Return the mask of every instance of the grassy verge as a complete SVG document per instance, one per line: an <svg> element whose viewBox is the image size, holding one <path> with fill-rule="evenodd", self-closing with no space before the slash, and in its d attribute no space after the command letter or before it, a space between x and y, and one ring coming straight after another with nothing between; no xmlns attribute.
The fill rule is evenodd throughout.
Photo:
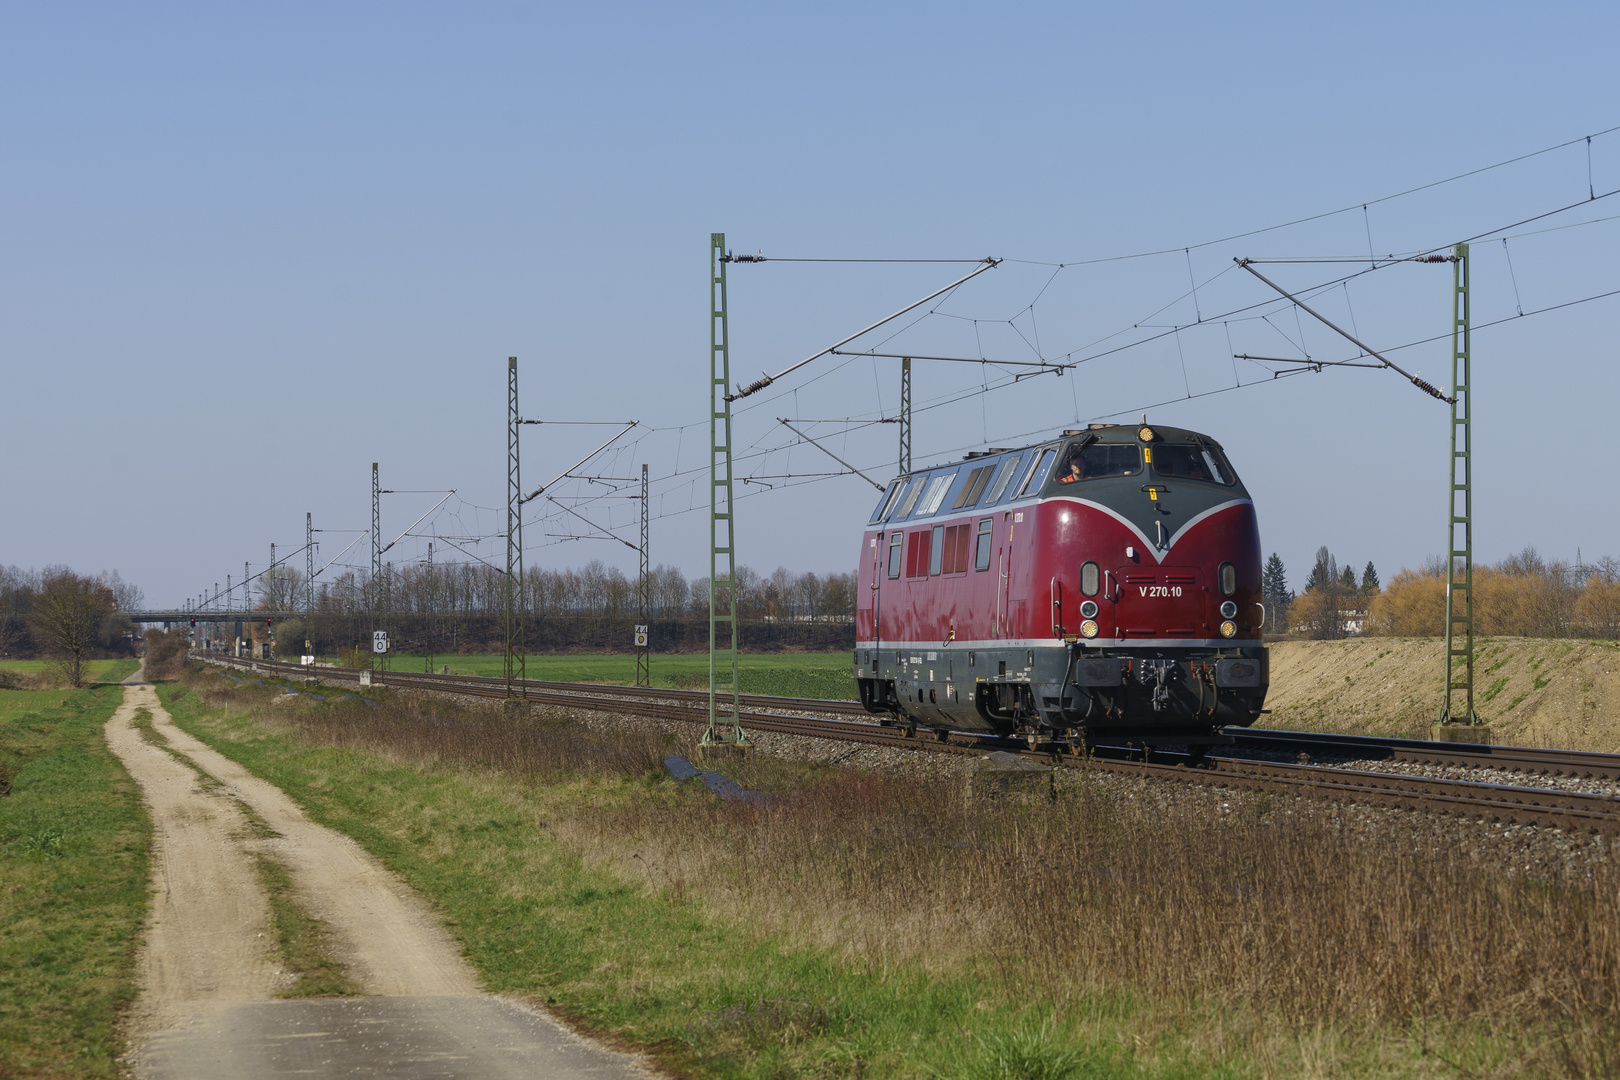
<svg viewBox="0 0 1620 1080"><path fill-rule="evenodd" d="M149 824L134 783L106 747L102 727L122 698L119 687L105 686L78 690L0 691L0 765L12 773L10 795L0 799L0 1077L101 1077L117 1075L115 1014L134 994L133 952L147 903ZM127 660L122 674L110 664L101 677L122 677L135 669Z"/></svg>
<svg viewBox="0 0 1620 1080"><path fill-rule="evenodd" d="M770 804L724 803L662 777L660 736L590 729L545 713L516 724L491 711L403 695L370 709L352 703L269 705L274 689L206 675L175 715L186 726L298 798L317 818L352 835L441 906L492 988L540 996L591 1028L649 1048L675 1070L719 1076L1448 1076L1605 1075L1613 1071L1620 949L1614 868L1532 878L1478 863L1424 835L1342 827L1336 814L1297 814L1266 798L1183 799L1080 775L1041 800L982 803L957 784L814 768L756 757L727 768L744 786L776 796Z"/></svg>

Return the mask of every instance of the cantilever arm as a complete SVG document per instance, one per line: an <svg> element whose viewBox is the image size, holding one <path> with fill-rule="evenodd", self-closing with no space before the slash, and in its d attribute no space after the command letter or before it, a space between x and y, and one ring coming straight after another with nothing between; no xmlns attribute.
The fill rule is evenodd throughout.
<svg viewBox="0 0 1620 1080"><path fill-rule="evenodd" d="M1383 366L1393 370L1405 377L1415 386L1426 393L1448 404L1455 404L1454 399L1447 396L1436 387L1416 375L1406 371L1386 358L1282 288L1255 270L1248 258L1234 258L1237 265L1246 270L1329 328L1381 362Z"/></svg>
<svg viewBox="0 0 1620 1080"><path fill-rule="evenodd" d="M750 385L726 396L728 402L743 398L769 386L777 380L821 357L835 352L850 342L931 300L957 287L981 273L1000 264L1003 260L992 257L984 259L979 267L961 278L828 347L817 352L773 375L767 375Z"/></svg>
<svg viewBox="0 0 1620 1080"><path fill-rule="evenodd" d="M880 492L886 490L884 485L879 483L863 472L844 460L817 441L795 427L786 418L779 418L780 422L802 438L824 452L854 473L873 485Z"/></svg>

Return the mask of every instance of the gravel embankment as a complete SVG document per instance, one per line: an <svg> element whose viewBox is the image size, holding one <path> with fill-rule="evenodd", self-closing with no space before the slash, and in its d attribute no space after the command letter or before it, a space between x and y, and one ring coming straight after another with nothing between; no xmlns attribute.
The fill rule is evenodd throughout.
<svg viewBox="0 0 1620 1080"><path fill-rule="evenodd" d="M1616 839L1546 828L1284 795L1255 792L1063 768L1054 779L1058 789L1087 783L1114 797L1144 804L1159 813L1196 813L1277 825L1313 822L1366 837L1370 843L1396 838L1409 850L1434 853L1438 857L1460 854L1504 874L1567 879L1582 877L1592 864L1610 859L1617 844ZM978 756L931 751L924 742L915 750L867 745L815 737L751 731L752 752L791 761L895 773L960 783L977 767ZM1610 781L1551 777L1493 769L1431 766L1350 758L1310 760L1315 765L1519 786L1536 786L1603 795L1620 794L1620 785ZM702 730L698 724L606 712L566 710L575 720L590 729L639 731L676 736L678 749L694 751ZM1295 763L1298 754L1254 752L1242 756ZM490 699L449 695L469 704L488 706Z"/></svg>

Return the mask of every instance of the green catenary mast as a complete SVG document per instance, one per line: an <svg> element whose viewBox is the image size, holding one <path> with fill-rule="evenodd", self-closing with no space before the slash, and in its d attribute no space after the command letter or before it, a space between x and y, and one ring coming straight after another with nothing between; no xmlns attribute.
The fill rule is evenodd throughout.
<svg viewBox="0 0 1620 1080"><path fill-rule="evenodd" d="M1474 643L1471 520L1471 425L1472 403L1468 244L1457 244L1453 254L1454 280L1453 298L1451 419L1450 426L1450 473L1448 491L1447 574L1445 624L1445 692L1438 725L1482 725L1474 706L1473 683Z"/></svg>
<svg viewBox="0 0 1620 1080"><path fill-rule="evenodd" d="M738 636L730 392L726 275L727 256L724 233L711 234L710 281L711 342L708 393L710 405L710 580L709 599L710 661L709 723L703 738L704 745L747 745L746 735L741 726L737 669ZM730 724L722 724L719 706L729 698Z"/></svg>

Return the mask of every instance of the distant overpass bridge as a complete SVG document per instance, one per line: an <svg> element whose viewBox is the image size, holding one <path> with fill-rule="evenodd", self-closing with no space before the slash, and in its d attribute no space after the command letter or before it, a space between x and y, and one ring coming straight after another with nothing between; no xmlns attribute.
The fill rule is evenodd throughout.
<svg viewBox="0 0 1620 1080"><path fill-rule="evenodd" d="M168 610L146 610L122 612L133 624L189 624L189 620L194 619L201 623L214 623L263 621L267 617L276 622L303 617L303 611L285 610L253 610L243 611L200 610L192 611L172 609Z"/></svg>

